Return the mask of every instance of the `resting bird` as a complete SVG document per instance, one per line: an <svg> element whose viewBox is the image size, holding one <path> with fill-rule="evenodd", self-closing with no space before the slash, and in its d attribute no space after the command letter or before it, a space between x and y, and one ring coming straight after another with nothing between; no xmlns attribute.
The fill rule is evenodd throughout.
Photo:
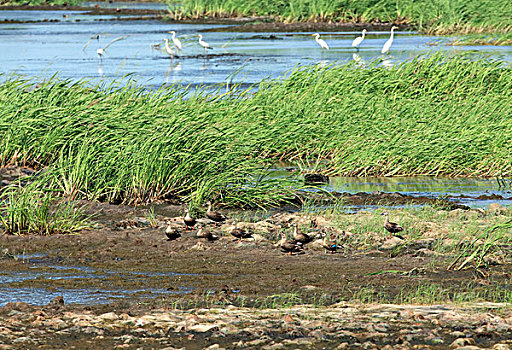
<svg viewBox="0 0 512 350"><path fill-rule="evenodd" d="M325 249L325 253L329 253L332 254L336 253L338 246L336 242L331 240L326 236L325 236L322 242L322 245Z"/></svg>
<svg viewBox="0 0 512 350"><path fill-rule="evenodd" d="M165 233L169 241L171 241L175 240L180 237L181 237L181 233L180 233L179 229L172 227L170 222L167 222L167 226L168 225L165 231Z"/></svg>
<svg viewBox="0 0 512 350"><path fill-rule="evenodd" d="M390 238L392 234L394 234L403 231L403 228L399 225L396 223L390 222L389 219L389 214L386 212L385 212L380 215L384 215L386 218L385 222L384 227L390 234Z"/></svg>
<svg viewBox="0 0 512 350"><path fill-rule="evenodd" d="M299 232L298 228L298 224L296 223L294 227L293 239L298 242L299 242L303 245L304 245L311 242L313 239L314 238L305 233Z"/></svg>
<svg viewBox="0 0 512 350"><path fill-rule="evenodd" d="M252 235L253 234L248 231L243 229L235 228L230 232L232 236L233 236L241 241L242 241L243 238L250 238Z"/></svg>
<svg viewBox="0 0 512 350"><path fill-rule="evenodd" d="M219 236L214 236L211 232L207 230L203 230L203 228L199 228L197 232L196 233L196 237L199 239L206 239L209 241L213 241L219 238L217 237Z"/></svg>
<svg viewBox="0 0 512 350"><path fill-rule="evenodd" d="M227 218L222 214L219 212L213 210L213 207L211 201L209 201L207 202L208 208L206 214L207 218L215 222L215 226L218 223L226 221Z"/></svg>
<svg viewBox="0 0 512 350"><path fill-rule="evenodd" d="M363 29L362 34L362 36L358 37L353 40L352 47L356 48L357 51L359 51L359 47L364 39L365 37L366 31L367 33L366 29Z"/></svg>
<svg viewBox="0 0 512 350"><path fill-rule="evenodd" d="M302 249L302 243L299 242L295 240L291 240L287 239L284 233L280 233L282 238L280 242L280 247L282 252L289 253L289 255L292 255L292 253L296 253L301 251Z"/></svg>
<svg viewBox="0 0 512 350"><path fill-rule="evenodd" d="M189 210L190 209L185 209L186 215L183 220L187 228L187 230L189 229L193 229L196 223L196 219L192 217L191 216Z"/></svg>

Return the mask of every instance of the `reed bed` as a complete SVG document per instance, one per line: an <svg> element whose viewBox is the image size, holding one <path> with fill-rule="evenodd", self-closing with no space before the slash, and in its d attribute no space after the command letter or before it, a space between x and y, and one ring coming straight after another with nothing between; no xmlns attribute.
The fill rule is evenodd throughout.
<svg viewBox="0 0 512 350"><path fill-rule="evenodd" d="M508 31L512 26L512 3L507 0L432 0L336 0L332 1L322 0L269 0L265 1L245 0L182 0L182 7L177 9L173 7L172 14L177 18L190 17L194 18L211 17L265 16L285 22L304 21L333 21L353 23L384 22L401 23L415 26L423 31L441 33L457 32Z"/></svg>
<svg viewBox="0 0 512 350"><path fill-rule="evenodd" d="M418 58L389 70L375 65L361 69L354 66L306 67L293 70L286 79L262 82L254 92L210 96L204 92L190 95L188 90L169 89L150 92L128 83L124 88L88 87L83 83L53 80L37 85L17 78L9 79L0 85L0 165L26 165L45 170L43 187L58 190L69 197L137 203L158 199L177 199L201 205L208 199L234 206L275 206L293 195L287 182L266 177L266 168L279 159L307 162L315 159L316 171L332 175L386 175L510 176L512 169L510 117L512 113L512 70L498 62L434 55Z"/></svg>

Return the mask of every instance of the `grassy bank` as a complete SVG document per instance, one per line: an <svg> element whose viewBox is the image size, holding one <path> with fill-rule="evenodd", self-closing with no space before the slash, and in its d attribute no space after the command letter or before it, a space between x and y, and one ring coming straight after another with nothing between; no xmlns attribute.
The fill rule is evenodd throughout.
<svg viewBox="0 0 512 350"><path fill-rule="evenodd" d="M270 0L266 1L216 0L182 0L182 8L173 14L179 17L195 17L267 16L284 21L334 21L363 23L372 22L383 22L404 23L415 26L423 31L440 33L457 32L506 31L512 27L512 3L507 0L455 0L420 1L408 0L337 0L333 1L319 0L310 1L302 0Z"/></svg>
<svg viewBox="0 0 512 350"><path fill-rule="evenodd" d="M234 205L274 205L290 195L285 185L255 175L264 173L264 167L278 159L315 163L317 171L330 174L353 175L399 175L508 176L512 173L510 116L512 107L508 102L512 94L512 70L496 63L483 60L473 61L460 57L445 59L441 55L428 58L419 58L390 70L376 66L360 69L353 66L311 67L296 70L286 79L261 83L256 92L213 97L201 93L185 99L186 91L174 89L149 92L130 86L112 91L66 82L51 81L37 86L17 79L10 80L0 85L0 165L25 164L38 168L48 167L45 177L46 185L61 190L72 198L105 199L112 201L142 202L158 198L192 200L198 204L208 198Z"/></svg>

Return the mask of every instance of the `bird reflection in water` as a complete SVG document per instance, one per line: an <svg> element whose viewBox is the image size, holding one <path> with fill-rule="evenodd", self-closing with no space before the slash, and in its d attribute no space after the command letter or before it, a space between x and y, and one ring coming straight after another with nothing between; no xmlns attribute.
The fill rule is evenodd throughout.
<svg viewBox="0 0 512 350"><path fill-rule="evenodd" d="M174 64L170 64L166 72L165 76L166 80L165 78L166 83L170 83L168 82L171 80L174 82L179 79L176 79L176 73L181 71L182 67L182 63L180 62ZM172 73L172 79L170 79L171 74Z"/></svg>

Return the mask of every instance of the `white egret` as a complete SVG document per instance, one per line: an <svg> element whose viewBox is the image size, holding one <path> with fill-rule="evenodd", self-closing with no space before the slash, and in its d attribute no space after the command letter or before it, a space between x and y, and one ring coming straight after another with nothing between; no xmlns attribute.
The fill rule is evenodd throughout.
<svg viewBox="0 0 512 350"><path fill-rule="evenodd" d="M386 54L385 53L389 55L389 51L393 41L394 35L394 29L397 29L397 27L393 26L392 25L390 37L386 42L383 47L381 51L382 54Z"/></svg>
<svg viewBox="0 0 512 350"><path fill-rule="evenodd" d="M199 41L198 39L199 44L203 47L204 51L204 55L206 55L208 49L213 49L208 43L202 40L202 36L203 35L199 34Z"/></svg>
<svg viewBox="0 0 512 350"><path fill-rule="evenodd" d="M104 54L106 54L106 51L109 46L118 41L125 39L128 36L124 36L118 37L109 42L107 45L102 48L100 45L100 35L98 34L94 36L84 45L83 50L84 51L91 41L91 40L96 39L98 43L98 47L96 51L97 53L98 59L100 62Z"/></svg>
<svg viewBox="0 0 512 350"><path fill-rule="evenodd" d="M329 48L326 42L318 37L320 37L320 35L319 33L315 33L311 35L314 36L315 36L315 40L320 46L322 50L324 49L329 50Z"/></svg>
<svg viewBox="0 0 512 350"><path fill-rule="evenodd" d="M165 44L164 49L166 52L171 58L171 63L173 63L173 59L175 54L174 50L169 46L168 40L169 39L165 38L164 39Z"/></svg>
<svg viewBox="0 0 512 350"><path fill-rule="evenodd" d="M172 40L174 45L175 45L177 49L181 51L183 47L181 41L179 39L175 37L176 35L175 31L169 31L168 33L172 34Z"/></svg>
<svg viewBox="0 0 512 350"><path fill-rule="evenodd" d="M363 29L362 34L362 36L358 37L353 40L352 47L356 48L357 50L358 51L359 51L359 47L364 39L365 39L366 29Z"/></svg>

